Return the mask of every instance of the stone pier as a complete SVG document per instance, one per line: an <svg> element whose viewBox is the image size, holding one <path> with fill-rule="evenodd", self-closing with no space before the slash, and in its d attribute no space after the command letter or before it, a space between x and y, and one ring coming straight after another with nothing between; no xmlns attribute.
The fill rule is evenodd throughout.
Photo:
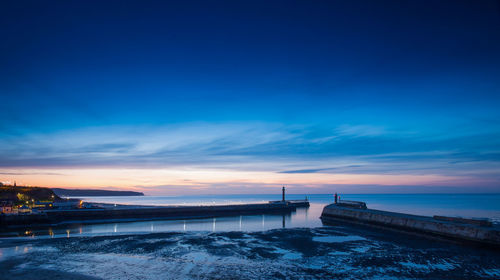
<svg viewBox="0 0 500 280"><path fill-rule="evenodd" d="M321 217L324 224L337 224L340 222L345 222L396 230L431 237L437 237L455 240L456 241L468 241L492 245L500 249L500 228L496 225L484 220L475 220L459 218L437 216L433 217L412 215L400 213L368 209L364 209L344 206L337 204L330 204L324 208Z"/></svg>

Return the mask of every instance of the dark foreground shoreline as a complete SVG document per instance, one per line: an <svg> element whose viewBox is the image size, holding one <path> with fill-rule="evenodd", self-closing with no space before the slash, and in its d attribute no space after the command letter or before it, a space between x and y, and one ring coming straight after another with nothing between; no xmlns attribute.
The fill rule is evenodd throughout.
<svg viewBox="0 0 500 280"><path fill-rule="evenodd" d="M494 250L471 248L393 233L375 229L368 230L355 226L332 226L316 228L296 228L249 232L234 231L228 232L169 232L144 234L38 239L0 239L0 269L5 279L13 279L22 274L24 279L389 279L497 279L500 275L500 253Z"/></svg>

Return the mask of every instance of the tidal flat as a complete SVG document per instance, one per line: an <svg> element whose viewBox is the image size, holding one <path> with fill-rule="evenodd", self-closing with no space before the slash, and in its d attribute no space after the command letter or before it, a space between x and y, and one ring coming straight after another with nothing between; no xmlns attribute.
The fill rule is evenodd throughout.
<svg viewBox="0 0 500 280"><path fill-rule="evenodd" d="M20 277L24 279L253 279L498 279L500 275L500 252L492 249L467 246L390 232L347 226L332 226L330 227L276 229L264 231L189 232L170 232L143 234L126 234L105 236L31 239L15 238L0 240L0 279L14 279Z"/></svg>

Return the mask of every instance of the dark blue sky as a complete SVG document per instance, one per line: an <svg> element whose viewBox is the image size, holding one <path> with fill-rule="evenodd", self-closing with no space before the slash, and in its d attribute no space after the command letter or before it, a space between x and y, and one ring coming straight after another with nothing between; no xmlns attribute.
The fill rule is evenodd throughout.
<svg viewBox="0 0 500 280"><path fill-rule="evenodd" d="M282 174L311 173L340 173L385 174L435 174L445 176L461 175L468 169L471 181L488 179L487 185L499 188L500 176L500 1L178 1L18 1L3 1L0 5L0 164L5 168L115 167L119 165L161 168L193 166L200 168L217 168L221 162L234 166L246 161L255 163L244 170L256 170L262 162L273 164L265 169ZM158 145L144 152L144 140L134 135L138 132L155 138L174 137L185 145L170 147ZM82 135L73 141L61 140L62 135ZM172 127L185 131L172 137ZM190 135L198 135L197 139L185 140ZM282 162L293 163L290 170Z"/></svg>

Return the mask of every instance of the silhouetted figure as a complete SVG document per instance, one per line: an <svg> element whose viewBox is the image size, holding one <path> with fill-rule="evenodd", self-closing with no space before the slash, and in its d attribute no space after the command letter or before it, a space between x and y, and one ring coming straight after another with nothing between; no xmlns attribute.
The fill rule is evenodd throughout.
<svg viewBox="0 0 500 280"><path fill-rule="evenodd" d="M335 193L334 197L335 205L338 201L338 197L337 193Z"/></svg>
<svg viewBox="0 0 500 280"><path fill-rule="evenodd" d="M283 185L282 192L282 200L284 203L285 199L285 188Z"/></svg>

